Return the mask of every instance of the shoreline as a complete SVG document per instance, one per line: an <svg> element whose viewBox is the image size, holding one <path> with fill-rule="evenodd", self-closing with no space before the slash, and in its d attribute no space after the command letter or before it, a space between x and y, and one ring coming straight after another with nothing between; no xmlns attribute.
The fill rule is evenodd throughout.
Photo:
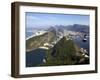
<svg viewBox="0 0 100 80"><path fill-rule="evenodd" d="M38 49L43 49L48 50L49 48L41 46L42 47L39 47L35 49L26 50L26 52L28 52Z"/></svg>
<svg viewBox="0 0 100 80"><path fill-rule="evenodd" d="M33 37L45 34L47 31L40 33L39 32L32 35L25 39L27 40Z"/></svg>

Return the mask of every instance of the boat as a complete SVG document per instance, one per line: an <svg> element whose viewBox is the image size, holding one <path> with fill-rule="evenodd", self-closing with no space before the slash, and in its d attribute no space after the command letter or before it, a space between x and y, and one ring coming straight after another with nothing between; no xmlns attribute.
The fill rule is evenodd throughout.
<svg viewBox="0 0 100 80"><path fill-rule="evenodd" d="M83 42L86 42L87 40L87 35L85 33L83 40Z"/></svg>
<svg viewBox="0 0 100 80"><path fill-rule="evenodd" d="M88 40L85 38L84 37L83 42L86 42Z"/></svg>

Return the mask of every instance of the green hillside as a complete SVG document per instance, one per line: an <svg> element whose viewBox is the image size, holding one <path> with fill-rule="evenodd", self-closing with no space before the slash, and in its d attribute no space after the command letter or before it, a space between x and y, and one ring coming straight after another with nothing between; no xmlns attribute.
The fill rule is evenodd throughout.
<svg viewBox="0 0 100 80"><path fill-rule="evenodd" d="M69 65L80 64L84 64L85 62L85 64L89 62L87 57L86 59L83 55L82 57L82 53L80 52L80 48L71 40L66 40L66 39L64 36L53 48L47 51L46 61L47 62L41 65L45 65L49 66L56 65Z"/></svg>
<svg viewBox="0 0 100 80"><path fill-rule="evenodd" d="M76 49L75 48L74 44L72 40L66 40L66 39L64 36L53 48L48 51L47 56L47 63L45 64L49 65L47 64L51 65L49 64L53 65L54 64L56 65L69 64L67 65L71 64L75 64L75 62L76 62L74 58L75 58Z"/></svg>

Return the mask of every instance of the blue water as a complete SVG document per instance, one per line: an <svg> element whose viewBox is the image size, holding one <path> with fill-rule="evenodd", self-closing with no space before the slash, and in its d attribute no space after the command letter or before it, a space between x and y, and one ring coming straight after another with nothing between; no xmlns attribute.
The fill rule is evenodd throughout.
<svg viewBox="0 0 100 80"><path fill-rule="evenodd" d="M88 40L85 42L83 42L83 38L79 37L77 37L73 39L76 44L80 47L86 49L88 52L88 56L90 51L89 50L89 43L90 45L89 41L89 37L85 38Z"/></svg>
<svg viewBox="0 0 100 80"><path fill-rule="evenodd" d="M27 38L33 35L33 32L26 32L26 38Z"/></svg>
<svg viewBox="0 0 100 80"><path fill-rule="evenodd" d="M42 64L43 62L44 57L45 59L46 53L45 55L46 51L45 53L46 50L42 49L35 49L37 50L33 50L31 51L26 53L26 67L31 67L35 66L39 64Z"/></svg>

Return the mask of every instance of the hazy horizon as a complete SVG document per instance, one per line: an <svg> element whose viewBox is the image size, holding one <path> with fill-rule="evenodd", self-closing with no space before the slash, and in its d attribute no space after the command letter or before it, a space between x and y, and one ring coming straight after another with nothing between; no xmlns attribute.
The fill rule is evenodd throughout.
<svg viewBox="0 0 100 80"><path fill-rule="evenodd" d="M37 25L39 27L37 28L42 28L44 26L46 28L51 27L49 26L62 25L66 26L71 25L78 24L85 25L89 25L90 20L89 17L91 16L87 15L83 15L69 14L57 14L51 13L53 14L47 13L38 13L30 12L26 12L25 14L26 28L36 28Z"/></svg>

